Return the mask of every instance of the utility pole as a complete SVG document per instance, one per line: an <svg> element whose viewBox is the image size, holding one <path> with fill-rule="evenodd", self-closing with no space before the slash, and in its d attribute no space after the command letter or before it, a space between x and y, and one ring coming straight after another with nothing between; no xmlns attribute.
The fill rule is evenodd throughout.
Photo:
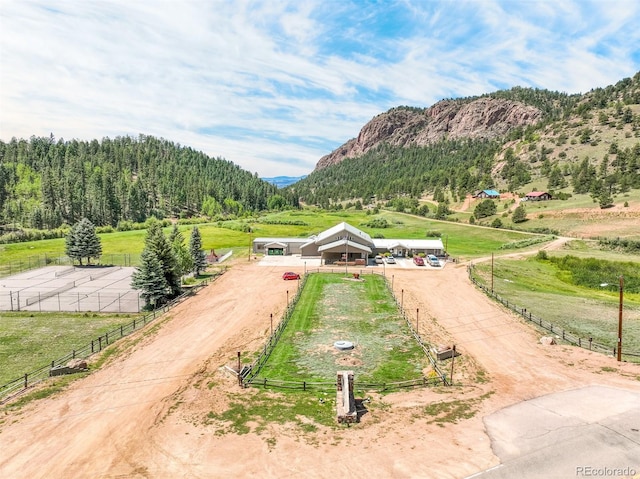
<svg viewBox="0 0 640 479"><path fill-rule="evenodd" d="M622 331L623 309L623 297L624 283L624 279L622 275L620 275L619 280L619 306L618 329L618 333L617 356L617 361L621 363L622 354L621 349L622 351Z"/></svg>

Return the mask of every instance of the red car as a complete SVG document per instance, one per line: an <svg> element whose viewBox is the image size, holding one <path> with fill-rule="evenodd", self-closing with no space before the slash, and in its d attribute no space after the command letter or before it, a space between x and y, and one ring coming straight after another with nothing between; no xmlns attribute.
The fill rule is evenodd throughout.
<svg viewBox="0 0 640 479"><path fill-rule="evenodd" d="M423 257L415 256L413 258L413 262L418 266L423 266L425 265Z"/></svg>
<svg viewBox="0 0 640 479"><path fill-rule="evenodd" d="M292 272L285 272L282 277L284 281L285 280L298 280L300 279L300 275L296 273Z"/></svg>

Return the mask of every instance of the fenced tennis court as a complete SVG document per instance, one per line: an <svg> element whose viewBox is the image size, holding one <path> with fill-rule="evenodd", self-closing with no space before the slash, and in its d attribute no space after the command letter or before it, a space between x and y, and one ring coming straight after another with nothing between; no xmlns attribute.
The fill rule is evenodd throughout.
<svg viewBox="0 0 640 479"><path fill-rule="evenodd" d="M102 312L139 312L145 304L138 291L131 288L131 276L136 268L117 266L49 266L24 272L0 279L0 310L9 311L49 311Z"/></svg>

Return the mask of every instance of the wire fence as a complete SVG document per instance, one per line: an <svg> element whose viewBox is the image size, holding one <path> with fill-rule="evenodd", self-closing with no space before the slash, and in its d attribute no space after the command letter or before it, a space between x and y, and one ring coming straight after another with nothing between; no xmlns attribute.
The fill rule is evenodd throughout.
<svg viewBox="0 0 640 479"><path fill-rule="evenodd" d="M49 312L97 312L120 313L139 313L146 303L138 291L130 291L122 293L110 292L98 292L86 293L64 292L74 287L72 282L56 290L48 292L33 292L28 295L23 291L0 291L0 311L26 311Z"/></svg>
<svg viewBox="0 0 640 479"><path fill-rule="evenodd" d="M67 256L59 256L46 254L34 255L15 261L3 262L0 266L0 277L10 276L22 272L47 266L62 266L67 265L72 266L75 261ZM131 266L135 266L139 265L140 254L118 253L102 255L96 264L102 265Z"/></svg>
<svg viewBox="0 0 640 479"><path fill-rule="evenodd" d="M304 390L335 391L337 385L336 381L324 382L302 380L298 381L289 381L265 378L259 376L261 370L268 360L290 319L306 282L309 274L321 272L334 272L326 269L307 270L299 282L298 288L293 298L287 305L285 312L265 343L262 350L257 358L252 364L240 368L238 375L240 384L244 387L251 385L256 386L287 389ZM401 314L413 336L429 359L434 372L432 377L423 377L405 381L386 383L374 383L354 381L354 387L360 389L375 390L380 392L408 388L441 385L449 385L453 383L441 369L431 347L419 334L413 325L412 317L405 311L389 283L388 278L378 271L366 271L361 269L356 271L350 271L353 275L376 274L384 276L385 282Z"/></svg>
<svg viewBox="0 0 640 479"><path fill-rule="evenodd" d="M30 388L56 374L57 369L66 367L70 361L77 359L86 359L101 351L114 342L142 328L186 299L193 295L216 279L227 270L223 268L214 275L191 287L181 295L165 305L139 318L135 318L132 322L118 327L93 340L82 347L73 350L64 356L54 360L49 363L18 378L0 386L0 404L3 404Z"/></svg>
<svg viewBox="0 0 640 479"><path fill-rule="evenodd" d="M617 348L601 344L593 341L593 338L583 338L535 315L530 311L499 295L481 282L479 278L474 275L474 269L473 265L468 265L468 271L469 277L473 283L481 289L488 295L529 322L540 328L550 332L567 343L572 344L593 351L608 355L616 356ZM626 357L631 360L637 361L640 356L640 352L630 352L623 349L621 353L622 358Z"/></svg>

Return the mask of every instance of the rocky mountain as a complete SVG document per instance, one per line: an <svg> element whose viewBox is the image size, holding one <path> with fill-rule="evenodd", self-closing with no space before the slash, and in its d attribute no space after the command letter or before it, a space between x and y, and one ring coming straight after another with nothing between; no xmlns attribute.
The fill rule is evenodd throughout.
<svg viewBox="0 0 640 479"><path fill-rule="evenodd" d="M516 101L500 98L482 97L469 100L443 100L426 109L406 107L398 107L376 116L363 127L357 138L352 139L326 156L322 157L316 166L316 171L339 163L346 158L356 158L383 143L402 147L430 145L446 138L452 140L464 138L477 139L493 139L504 135L515 127L521 127L535 124L542 119L543 113L539 108Z"/></svg>

